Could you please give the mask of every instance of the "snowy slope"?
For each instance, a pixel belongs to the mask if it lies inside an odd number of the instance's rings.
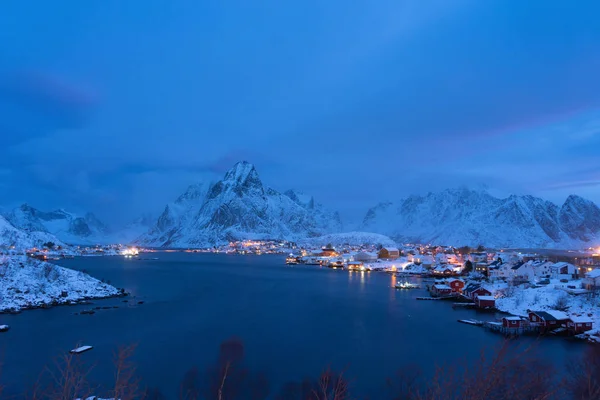
[[[577,196],[570,196],[561,208],[550,202],[531,196],[513,196],[503,199],[496,198],[484,191],[463,189],[450,189],[437,193],[430,193],[425,196],[411,196],[397,203],[382,203],[368,211],[360,227],[361,230],[383,233],[403,242],[435,243],[460,246],[481,244],[493,247],[564,247],[581,246],[588,242],[597,243],[600,239],[600,209],[594,204]]]
[[[64,246],[64,244],[57,238],[51,234],[43,232],[27,232],[19,229],[14,226],[2,216],[0,216],[0,247],[8,248],[13,247],[17,250],[26,250],[35,247],[41,247],[44,243],[53,242],[54,244]]]
[[[91,213],[87,213],[83,218],[61,209],[49,212],[41,211],[32,207],[27,204],[24,204],[14,209],[6,216],[10,223],[17,228],[27,232],[38,232],[49,233],[57,237],[64,242],[74,244],[86,244],[103,243],[108,231],[105,225],[101,222]]]
[[[94,278],[82,272],[72,270],[23,256],[21,257],[0,257],[0,311],[39,306],[43,304],[62,303],[79,300],[85,298],[94,298],[114,296],[120,293],[117,289]]]
[[[304,203],[295,192],[289,191],[283,194],[264,186],[254,166],[244,161],[236,164],[227,172],[222,180],[212,184],[200,184],[192,186],[173,203],[168,205],[154,227],[137,241],[144,245],[171,247],[201,247],[241,239],[294,239],[320,235],[338,231],[341,226],[338,214],[329,212],[312,200]]]
[[[397,243],[387,236],[379,234],[367,232],[347,232],[345,233],[338,233],[325,235],[313,238],[310,238],[299,240],[297,244],[302,246],[315,247],[320,247],[329,244],[335,246],[333,247],[347,245],[353,246],[368,245],[381,245],[385,247],[397,247]]]

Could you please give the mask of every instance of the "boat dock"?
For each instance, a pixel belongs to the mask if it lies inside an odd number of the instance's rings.
[[[518,327],[506,327],[500,322],[484,322],[483,327],[492,331],[495,332],[501,333],[507,336],[532,335],[540,335],[540,326],[522,325]]]
[[[416,297],[416,300],[441,300],[444,298],[436,297]]]
[[[455,308],[475,308],[476,306],[476,304],[474,303],[453,303],[452,307]]]
[[[471,319],[460,319],[456,322],[472,325],[477,326],[482,326],[484,325],[484,321],[482,321]]]

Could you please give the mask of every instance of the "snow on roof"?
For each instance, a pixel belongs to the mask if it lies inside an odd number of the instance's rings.
[[[584,316],[570,316],[571,321],[572,321],[575,323],[592,323],[592,319],[588,317]]]
[[[398,252],[400,251],[396,248],[390,247],[383,247],[382,250],[387,250],[389,252]]]
[[[561,311],[553,310],[551,310],[545,311],[556,319],[559,320],[564,320],[569,318],[567,314]]]
[[[509,321],[520,321],[521,319],[521,317],[515,316],[506,316],[508,317],[503,317],[503,319],[505,319]]]
[[[545,311],[531,311],[536,314],[540,317],[547,321],[561,320],[565,320],[569,318],[568,315],[563,312],[555,310],[549,310]]]
[[[486,301],[491,300],[495,300],[495,297],[491,296],[477,296],[478,299]]]
[[[435,284],[432,286],[438,289],[446,289],[451,290],[451,287],[447,286],[449,285],[441,284]]]
[[[600,269],[594,269],[586,274],[586,277],[591,278],[596,278],[600,277]]]

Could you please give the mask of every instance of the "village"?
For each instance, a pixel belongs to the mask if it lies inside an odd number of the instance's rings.
[[[484,327],[506,335],[535,334],[565,335],[600,343],[600,254],[593,249],[583,252],[563,252],[542,254],[538,252],[486,249],[481,246],[474,249],[467,247],[437,246],[429,244],[407,244],[397,247],[374,245],[327,245],[320,247],[302,246],[293,242],[278,240],[244,240],[210,248],[161,250],[145,249],[120,245],[59,247],[51,243],[24,251],[1,249],[4,255],[22,254],[44,261],[81,256],[119,255],[139,259],[140,253],[160,251],[178,251],[198,253],[221,253],[233,255],[259,255],[288,254],[284,262],[290,266],[317,266],[351,271],[370,272],[381,272],[404,278],[394,285],[396,289],[427,289],[428,295],[415,298],[419,300],[444,300],[452,302],[453,307],[472,308],[480,312],[495,311],[507,313],[496,321],[464,320],[460,322]]]
[[[425,288],[430,294],[426,297],[416,297],[417,300],[448,300],[453,302],[453,307],[466,307],[481,311],[499,311],[507,314],[496,321],[462,320],[458,322],[481,326],[506,335],[541,334],[563,335],[600,343],[600,255],[592,251],[574,256],[569,254],[549,255],[502,250],[496,251],[481,248],[475,249],[425,245],[406,245],[400,248],[373,246],[344,246],[338,249],[328,246],[317,249],[299,249],[298,254],[290,254],[286,259],[287,265],[318,265],[331,268],[364,271],[379,271],[407,278],[414,277],[427,284]],[[420,285],[401,281],[394,286],[398,289],[418,289]]]

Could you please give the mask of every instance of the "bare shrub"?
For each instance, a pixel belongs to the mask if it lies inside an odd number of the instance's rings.
[[[109,397],[122,400],[132,400],[139,399],[141,396],[139,382],[136,372],[136,366],[131,360],[137,346],[135,345],[124,347],[120,347],[114,355],[115,379],[114,386]]]
[[[554,306],[555,309],[561,311],[565,311],[569,308],[568,299],[566,295],[563,295],[558,298]]]
[[[200,399],[201,387],[199,381],[199,373],[197,368],[193,367],[185,373],[184,377],[180,385],[179,400],[196,400]]]
[[[47,369],[50,380],[47,388],[37,387],[33,392],[36,399],[63,400],[72,400],[78,398],[86,398],[92,395],[93,391],[88,382],[88,376],[92,368],[87,366],[78,355],[68,353],[58,359],[55,363],[54,370]]]
[[[437,367],[433,378],[422,383],[420,376],[413,374],[399,373],[400,390],[394,393],[394,400],[444,400],[459,399],[482,400],[501,400],[505,399],[522,400],[545,400],[551,398],[558,389],[553,379],[552,367],[539,361],[532,351],[531,347],[525,348],[516,346],[511,342],[506,340],[491,357],[482,351],[480,357],[477,361],[455,366]]]
[[[573,399],[586,400],[600,399],[600,345],[590,345],[583,357],[570,362],[568,366],[568,377],[565,383],[565,390],[571,395]]]

